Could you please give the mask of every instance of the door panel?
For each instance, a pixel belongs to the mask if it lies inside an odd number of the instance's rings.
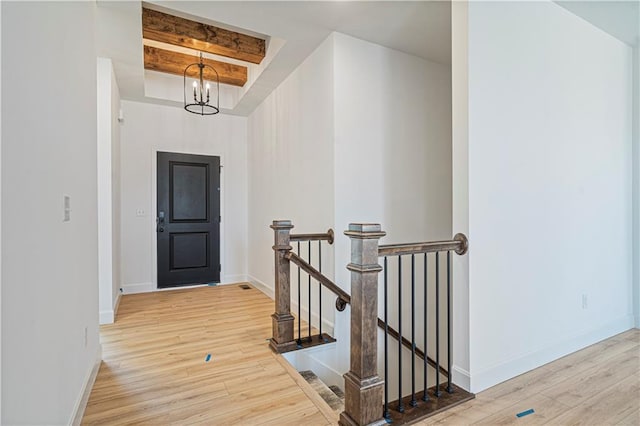
[[[219,157],[190,155],[159,152],[158,157],[157,218],[158,284],[159,288],[220,281],[219,243],[220,225],[220,170]]]
[[[209,200],[208,194],[210,185],[209,182],[208,169],[205,165],[185,164],[170,162],[170,179],[171,219],[174,222],[185,221],[207,221]]]

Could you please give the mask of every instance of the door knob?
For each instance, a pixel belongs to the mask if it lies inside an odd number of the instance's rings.
[[[164,228],[163,227],[159,227],[158,231],[160,232],[164,232]]]

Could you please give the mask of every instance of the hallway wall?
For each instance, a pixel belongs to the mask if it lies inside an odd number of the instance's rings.
[[[632,57],[630,47],[551,2],[503,3],[470,3],[468,20],[468,221],[470,244],[469,261],[469,334],[471,390],[476,392],[626,329],[632,326],[632,170],[631,153]],[[466,124],[454,121],[454,128]]]
[[[323,256],[323,272],[346,290],[350,291],[350,277],[346,267],[350,260],[350,240],[342,234],[350,222],[365,221],[381,223],[388,236],[384,241],[388,243],[451,238],[451,132],[450,67],[338,33],[332,33],[249,118],[249,251],[249,278],[267,293],[273,293],[273,231],[267,227],[273,219],[291,219],[296,227],[292,232],[320,232],[332,226],[336,234],[335,244]],[[341,343],[335,351],[318,351],[313,354],[319,368],[334,372],[321,378],[329,383],[342,384],[341,374],[348,369],[349,307],[343,313],[336,312],[333,303],[323,303],[323,317],[335,321],[335,335]],[[292,300],[297,301],[296,274],[292,275]],[[317,296],[312,303],[313,321],[317,325]],[[302,286],[302,301],[306,300],[306,286]],[[335,298],[327,291],[327,301]],[[334,262],[327,267],[326,260]]]
[[[81,405],[84,389],[99,361],[98,310],[97,217],[96,67],[94,35],[95,3],[2,2],[2,228],[2,424],[70,424]],[[70,221],[64,221],[64,195],[70,196]]]
[[[122,101],[123,119],[121,127],[121,202],[122,286],[125,293],[154,291],[157,281],[155,234],[156,202],[156,151],[163,151],[220,156],[223,167],[221,178],[221,261],[222,265],[221,282],[226,283],[245,281],[247,272],[247,180],[246,118],[220,114],[212,117],[204,117],[190,114],[179,108],[128,101]]]
[[[120,207],[120,124],[118,120],[120,109],[120,97],[119,90],[110,59],[98,57],[97,62],[97,71],[98,89],[97,93],[98,161],[98,232],[99,308],[100,324],[109,324],[114,322],[116,310],[120,295],[121,280]]]
[[[333,218],[334,200],[333,121],[333,36],[329,36],[248,118],[249,227],[249,279],[273,297],[274,263],[272,248],[274,235],[269,226],[274,219],[291,219],[294,225],[293,233],[321,232],[334,227]],[[323,271],[328,277],[333,277],[333,248],[324,244]],[[324,311],[330,320],[333,316],[331,304],[325,304]],[[293,281],[292,299],[297,300],[297,281]],[[301,292],[302,301],[307,299],[306,285]],[[306,243],[300,248],[306,253]]]

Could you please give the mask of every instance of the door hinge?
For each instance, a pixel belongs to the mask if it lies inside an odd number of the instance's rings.
[[[219,272],[221,272],[221,264],[219,264]]]
[[[219,216],[219,223],[221,223],[221,216]]]

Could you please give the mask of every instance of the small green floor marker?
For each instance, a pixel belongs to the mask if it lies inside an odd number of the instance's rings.
[[[516,413],[516,417],[520,418],[534,413],[534,409],[531,409],[524,411],[517,414]]]

